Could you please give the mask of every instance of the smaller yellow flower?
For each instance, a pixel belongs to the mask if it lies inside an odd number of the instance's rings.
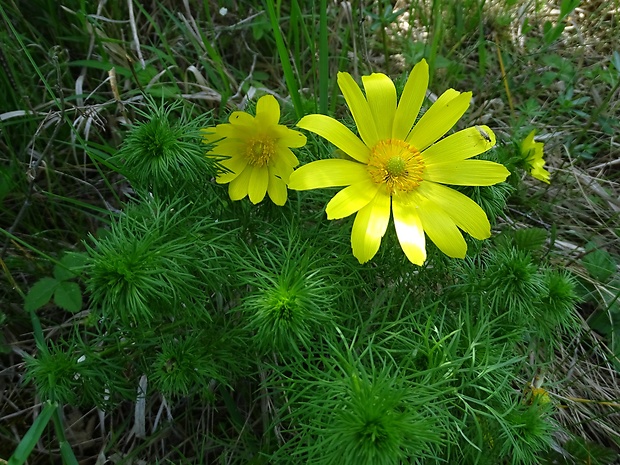
[[[232,200],[240,200],[248,196],[251,202],[256,204],[262,201],[267,193],[275,204],[281,206],[285,204],[287,199],[287,185],[290,175],[299,162],[290,149],[304,146],[307,138],[301,133],[279,124],[280,108],[276,99],[270,95],[265,95],[258,100],[256,108],[256,117],[241,111],[233,112],[229,118],[229,123],[203,129],[205,143],[214,145],[206,155],[218,159],[220,164],[225,170],[217,176],[216,183],[223,184],[229,183],[229,195]]]
[[[546,170],[544,168],[545,161],[543,157],[544,155],[544,143],[534,141],[534,137],[537,131],[532,130],[521,144],[521,152],[524,161],[531,175],[537,179],[546,183],[549,184],[550,173]]]
[[[544,388],[540,387],[532,387],[531,392],[531,401],[537,400],[540,404],[546,404],[552,402],[548,393]]]

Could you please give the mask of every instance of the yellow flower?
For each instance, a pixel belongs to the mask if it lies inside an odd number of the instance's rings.
[[[377,253],[392,212],[399,242],[409,260],[419,266],[426,260],[425,233],[447,256],[464,258],[467,247],[459,228],[477,239],[490,237],[490,224],[484,211],[468,197],[441,184],[480,186],[492,185],[505,180],[510,172],[502,165],[488,161],[468,159],[490,149],[495,143],[495,134],[486,126],[477,126],[459,131],[439,141],[454,125],[470,105],[471,93],[459,93],[451,88],[442,94],[414,125],[424,99],[429,77],[427,63],[424,59],[413,68],[398,104],[394,83],[385,75],[377,73],[362,77],[366,96],[348,73],[338,73],[338,83],[358,128],[360,139],[341,123],[325,115],[307,115],[296,126],[321,135],[353,159],[318,160],[300,168],[290,176],[289,188],[299,190],[328,187],[347,186],[335,195],[326,208],[328,219],[343,218],[357,212],[353,226],[351,240],[354,256],[363,264]]]
[[[548,393],[544,388],[540,387],[532,387],[531,392],[531,397],[530,401],[534,401],[535,399],[541,404],[546,404],[552,402]]]
[[[534,138],[536,131],[532,130],[521,144],[521,152],[524,160],[532,176],[550,185],[550,173],[546,170],[544,168],[545,161],[543,157],[544,155],[544,144],[541,142],[535,142]]]
[[[204,129],[204,142],[214,146],[206,155],[218,159],[220,164],[226,171],[219,174],[216,181],[221,184],[229,183],[229,195],[232,200],[240,200],[247,196],[253,204],[261,202],[267,192],[275,205],[284,205],[287,199],[287,189],[286,185],[295,166],[299,164],[298,160],[289,148],[297,148],[305,145],[306,137],[301,133],[278,124],[280,117],[280,108],[276,99],[269,94],[260,98],[257,103],[255,117],[243,112],[237,111],[232,113],[228,123]]]

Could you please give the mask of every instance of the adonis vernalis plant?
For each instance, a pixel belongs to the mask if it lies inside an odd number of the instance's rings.
[[[550,185],[550,174],[544,167],[545,162],[544,157],[544,143],[533,140],[537,130],[532,130],[521,144],[521,154],[526,168],[533,177]]]
[[[422,463],[531,463],[552,444],[556,424],[550,419],[556,404],[549,394],[545,403],[521,391],[532,365],[545,370],[561,336],[575,329],[576,286],[569,274],[556,272],[540,259],[546,236],[522,231],[512,239],[505,230],[495,241],[480,244],[467,260],[434,260],[431,266],[415,270],[396,247],[377,258],[377,266],[360,267],[350,253],[350,242],[358,262],[367,262],[376,254],[393,212],[396,234],[390,231],[385,242],[399,243],[410,261],[421,266],[426,260],[425,234],[449,257],[465,257],[467,246],[461,230],[480,240],[490,236],[489,219],[501,215],[511,187],[503,182],[509,171],[497,162],[470,159],[491,150],[497,140],[488,126],[474,126],[444,137],[468,108],[471,94],[448,90],[418,119],[428,81],[428,67],[424,60],[415,66],[398,102],[394,83],[382,73],[363,77],[365,95],[348,73],[340,73],[337,80],[358,126],[359,138],[341,123],[325,115],[306,115],[297,126],[323,136],[351,158],[315,161],[293,172],[298,160],[290,149],[303,146],[307,137],[280,124],[280,106],[271,95],[259,99],[255,116],[235,111],[227,123],[208,128],[205,118],[175,120],[173,110],[156,107],[131,129],[113,165],[127,176],[136,194],[110,221],[110,228],[87,242],[83,280],[90,308],[82,328],[38,348],[39,354],[26,360],[27,377],[42,398],[63,404],[100,406],[109,411],[121,402],[159,396],[170,406],[172,428],[190,399],[202,413],[206,402],[218,410],[213,429],[190,431],[187,442],[215,444],[203,456],[205,464],[225,460],[243,463],[260,455],[271,463],[363,464]],[[324,199],[319,191],[303,197],[308,202],[287,201],[286,183],[298,190],[335,186],[345,187],[326,206],[329,220],[356,214],[352,235],[332,222],[320,221]],[[250,201],[228,203],[226,193],[211,178],[227,184],[230,199]],[[267,194],[278,208],[268,203],[255,207]],[[458,191],[444,185],[470,186]]]
[[[275,205],[284,205],[287,199],[286,184],[293,170],[299,163],[295,155],[291,152],[290,147],[297,148],[304,146],[307,138],[302,134],[279,124],[280,116],[280,107],[275,97],[266,94],[257,101],[256,116],[252,116],[247,113],[238,111],[232,113],[227,124],[220,124],[213,128],[204,128],[204,143],[215,144],[208,153],[209,157],[218,159],[224,171],[217,175],[217,182],[221,184],[229,183],[229,195],[232,200],[240,200],[248,196],[251,202],[256,204],[262,201],[267,193]]]
[[[428,65],[423,59],[414,67],[398,103],[394,84],[385,74],[377,73],[362,77],[365,96],[349,74],[344,72],[338,73],[338,83],[359,131],[359,138],[340,122],[326,115],[307,115],[296,126],[321,135],[353,159],[335,159],[315,161],[298,169],[290,177],[289,188],[299,190],[346,186],[328,203],[326,212],[329,219],[338,219],[357,213],[353,226],[351,241],[354,256],[362,263],[369,261],[377,252],[388,225],[391,211],[400,245],[411,263],[422,265],[426,259],[425,234],[449,257],[465,258],[467,246],[459,228],[479,240],[490,237],[490,224],[484,211],[470,198],[442,184],[469,186],[488,186],[504,181],[510,173],[503,165],[485,160],[469,160],[493,147],[496,141],[494,133],[485,125],[465,129],[441,139],[456,123],[470,106],[471,92],[462,93],[449,89],[416,121],[424,100],[429,78]]]
[[[206,173],[216,173],[216,165],[214,160],[204,157],[204,148],[200,142],[202,138],[202,129],[210,120],[209,113],[194,117],[177,102],[170,105],[157,105],[153,99],[147,98],[147,110],[135,109],[143,121],[134,123],[132,129],[127,135],[121,148],[111,160],[130,181],[134,190],[172,198],[181,189],[187,192],[194,190],[202,191]]]

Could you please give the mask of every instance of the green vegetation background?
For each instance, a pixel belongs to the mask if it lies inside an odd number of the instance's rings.
[[[475,463],[615,463],[620,426],[617,373],[620,352],[619,199],[620,2],[454,1],[369,2],[177,1],[138,2],[26,1],[0,0],[0,246],[0,459],[15,463],[138,463],[343,463]],[[322,210],[331,193],[293,194],[284,208],[229,201],[225,187],[214,184],[209,166],[191,165],[182,197],[151,198],[117,157],[134,126],[160,121],[164,129],[185,130],[178,140],[196,148],[198,128],[223,122],[233,109],[251,110],[258,96],[271,92],[283,103],[283,123],[293,125],[304,114],[319,112],[349,118],[334,79],[339,69],[356,77],[373,72],[386,72],[402,87],[407,72],[423,57],[430,63],[432,95],[450,88],[473,91],[474,101],[462,125],[487,124],[499,138],[493,157],[516,167],[520,143],[533,128],[544,145],[552,185],[545,186],[518,169],[503,187],[468,192],[493,217],[495,240],[470,244],[471,258],[456,264],[430,249],[428,266],[418,269],[405,260],[393,232],[388,234],[375,261],[361,267],[349,252],[350,224],[327,223]],[[173,271],[154,284],[146,274],[132,290],[106,288],[107,265],[141,263],[150,256],[150,269]],[[284,309],[289,298],[297,324],[274,329],[272,308]],[[313,138],[299,157],[303,164],[331,150]],[[533,387],[545,389],[541,398],[534,400]],[[157,308],[156,315],[139,313],[141,308]],[[151,302],[141,307],[140,288]]]

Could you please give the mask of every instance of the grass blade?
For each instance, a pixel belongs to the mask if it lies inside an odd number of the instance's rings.
[[[20,442],[15,451],[8,461],[8,465],[21,465],[25,463],[42,434],[57,408],[55,404],[48,402],[44,406],[41,412]]]
[[[267,0],[266,3],[269,16],[277,48],[288,89],[294,106],[295,112],[297,117],[300,118],[304,115],[301,99],[299,94],[298,87],[290,62],[287,50],[280,29],[273,0]]]
[[[329,63],[327,21],[327,0],[321,0],[320,5],[320,16],[319,39],[319,111],[323,114],[327,114],[328,106],[329,80]]]

